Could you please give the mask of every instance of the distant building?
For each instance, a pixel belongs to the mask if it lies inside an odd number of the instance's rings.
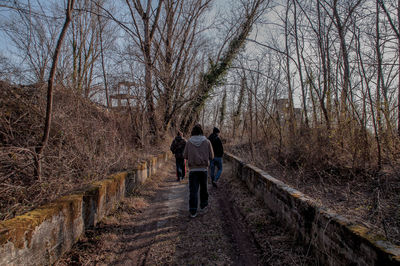
[[[289,107],[289,103],[288,99],[284,98],[280,99],[275,99],[274,102],[276,111],[281,114],[285,113]]]
[[[114,92],[110,97],[110,107],[119,107],[119,108],[129,106],[130,104],[130,99],[135,99],[136,97],[132,95],[129,94],[131,87],[136,87],[137,85],[136,83],[132,82],[125,81],[121,81],[113,88]],[[115,100],[117,102],[116,106],[114,104]]]
[[[303,114],[302,115],[302,111],[303,113],[302,108],[294,108],[294,113],[295,119],[298,123],[302,122],[302,116]]]
[[[288,99],[284,98],[280,99],[275,99],[273,100],[275,112],[275,115],[277,120],[285,123],[288,117],[288,113],[289,103]]]
[[[279,99],[274,99],[274,102],[273,100],[275,111],[276,119],[280,119],[278,120],[285,123],[290,120],[289,119],[289,100],[286,98],[283,98]],[[293,108],[294,115],[296,122],[301,123],[302,119],[302,109],[300,108]]]

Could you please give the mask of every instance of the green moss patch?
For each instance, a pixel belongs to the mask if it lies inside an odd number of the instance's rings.
[[[52,217],[62,212],[68,222],[79,217],[81,208],[82,200],[82,195],[70,195],[62,198],[54,202],[9,220],[4,221],[0,223],[0,245],[4,245],[8,242],[12,242],[17,248],[21,249],[25,247],[25,242],[29,248],[30,247],[33,233],[37,227],[41,225],[46,220],[52,219]]]

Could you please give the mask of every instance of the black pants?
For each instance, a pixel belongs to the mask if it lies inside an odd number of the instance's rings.
[[[189,174],[189,188],[190,192],[189,205],[189,210],[191,214],[195,214],[197,212],[198,202],[198,191],[200,187],[200,208],[204,208],[208,205],[208,201],[207,180],[207,171],[191,171]]]
[[[185,160],[182,158],[176,158],[176,165],[177,179],[179,180],[184,179],[185,175]]]

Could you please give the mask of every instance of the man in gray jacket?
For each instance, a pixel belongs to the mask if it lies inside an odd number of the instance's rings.
[[[191,134],[191,138],[187,141],[184,152],[184,158],[187,160],[189,169],[189,188],[190,192],[189,203],[189,209],[191,217],[196,217],[197,213],[198,199],[198,191],[200,186],[200,209],[203,210],[208,206],[207,175],[207,170],[209,165],[209,161],[213,159],[214,157],[212,146],[209,140],[203,135],[202,125],[198,124],[193,127]]]

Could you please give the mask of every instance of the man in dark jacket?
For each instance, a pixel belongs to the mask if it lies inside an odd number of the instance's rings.
[[[209,137],[208,139],[209,139],[212,145],[214,153],[214,158],[210,163],[210,175],[212,183],[212,185],[216,188],[217,188],[217,184],[216,183],[218,180],[222,172],[222,157],[224,152],[222,142],[218,135],[220,132],[219,128],[214,127],[213,132]],[[218,169],[217,173],[215,173],[215,167],[219,168]]]
[[[173,141],[171,145],[170,149],[175,156],[176,160],[177,181],[184,179],[185,175],[185,160],[183,154],[186,144],[186,140],[182,137],[182,132],[178,131],[177,135]]]

